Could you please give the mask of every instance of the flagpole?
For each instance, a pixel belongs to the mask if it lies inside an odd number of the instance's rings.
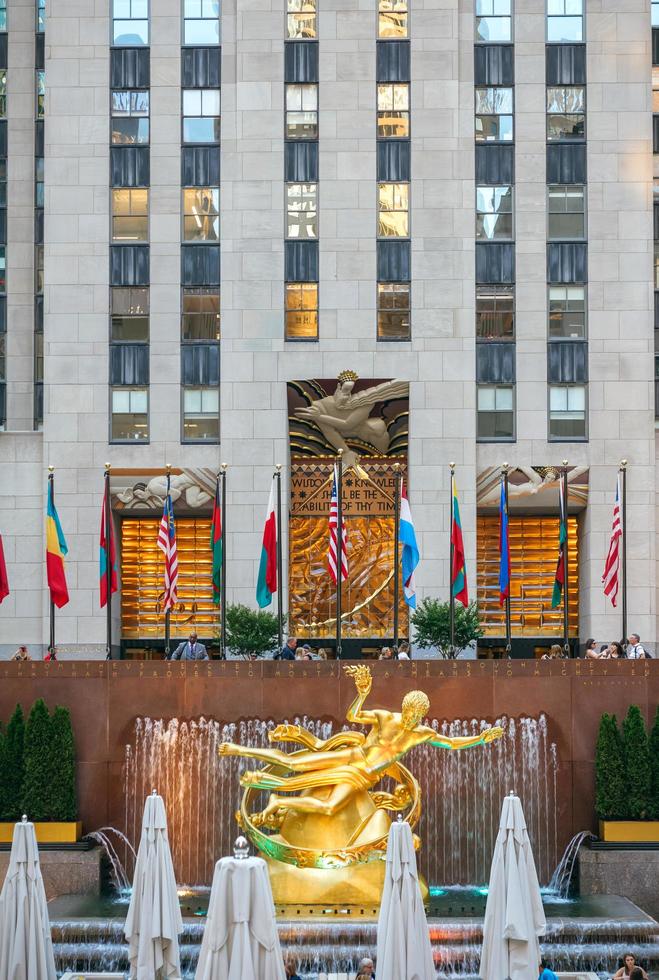
[[[571,656],[569,640],[569,538],[568,511],[568,460],[564,459],[562,462],[562,473],[561,477],[563,502],[563,515],[565,523],[565,536],[563,560],[564,575],[563,590],[564,645],[564,651],[567,657]]]
[[[400,530],[400,515],[401,483],[402,477],[400,463],[394,463],[395,479],[394,535],[394,587],[393,594],[394,604],[393,611],[394,649],[397,653],[399,641],[399,618],[400,554],[399,536]]]
[[[454,514],[453,513],[454,481],[455,462],[450,462],[450,483],[449,494],[450,500],[449,513],[450,517],[449,522],[449,538],[450,542],[449,555],[449,584],[450,618],[450,647],[452,656],[454,651],[455,629],[455,613],[452,576],[454,554],[453,531]]]
[[[622,588],[622,645],[626,648],[627,640],[627,560],[626,548],[627,544],[626,531],[626,504],[627,482],[626,478],[627,460],[623,459],[620,464],[619,471],[621,479],[621,489],[622,501],[620,502],[622,523],[622,566],[621,570]]]
[[[106,461],[104,476],[104,491],[105,495],[104,506],[105,538],[106,570],[106,660],[112,660],[112,629],[111,606],[113,568],[111,550],[111,531],[110,522],[112,518],[110,502],[110,474],[111,464]]]
[[[510,532],[509,509],[509,464],[504,462],[501,469],[502,471],[504,491],[504,503],[507,526],[507,539],[506,543],[507,551],[507,557],[508,585],[507,594],[505,598],[505,617],[506,639],[506,654],[509,659],[511,655],[511,576],[509,540]]]
[[[220,601],[221,615],[220,638],[220,656],[222,660],[226,659],[226,479],[227,463],[221,463],[221,563],[220,580],[221,586]]]
[[[168,605],[165,614],[165,659],[169,660],[170,652],[170,609]],[[170,497],[170,482],[171,464],[167,464],[166,467],[167,476],[166,499]],[[165,600],[168,601],[168,596]]]
[[[278,651],[283,650],[283,611],[282,550],[282,529],[281,522],[282,512],[281,489],[281,474],[282,464],[276,464],[275,478],[277,482],[276,507],[277,507],[276,516],[277,531],[276,540],[277,580],[277,603],[278,625]]]
[[[342,608],[342,542],[343,530],[342,497],[343,455],[343,450],[339,448],[337,459],[337,516],[336,539],[337,554],[336,561],[337,568],[336,585],[336,659],[340,660],[342,656],[341,616]]]
[[[55,646],[55,605],[52,596],[52,590],[50,590],[50,633],[49,648],[51,653]],[[54,466],[50,465],[48,467],[49,474],[48,477],[48,488],[50,497],[54,507]]]

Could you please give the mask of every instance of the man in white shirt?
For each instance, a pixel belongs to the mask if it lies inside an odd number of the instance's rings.
[[[628,659],[644,659],[649,657],[648,654],[640,643],[640,638],[638,634],[632,633],[628,640],[626,652]]]

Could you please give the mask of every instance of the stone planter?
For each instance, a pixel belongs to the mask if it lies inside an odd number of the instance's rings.
[[[599,820],[599,835],[601,840],[611,843],[659,843],[659,821],[632,821],[610,820]]]
[[[53,822],[38,822],[34,824],[36,837],[38,843],[70,844],[79,841],[82,835],[82,822]],[[0,843],[12,843],[15,822],[0,822]]]

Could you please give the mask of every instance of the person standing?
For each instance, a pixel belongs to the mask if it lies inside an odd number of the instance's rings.
[[[588,638],[585,645],[584,658],[587,659],[600,659],[600,655],[596,648],[597,646],[596,640],[593,638]]]
[[[28,651],[28,647],[24,645],[20,645],[16,652],[11,659],[16,662],[31,661],[31,657]]]
[[[401,641],[398,648],[397,659],[402,660],[411,660],[411,653],[410,644],[406,641]]]
[[[291,635],[288,639],[285,645],[279,653],[275,655],[275,660],[295,660],[296,656],[295,652],[297,645],[297,638]]]
[[[642,659],[651,658],[640,642],[640,636],[636,633],[632,633],[627,642],[627,659]]]
[[[190,661],[199,660],[208,660],[209,658],[205,646],[197,641],[197,635],[195,631],[191,631],[188,641],[180,643],[171,655],[169,660],[186,660]]]

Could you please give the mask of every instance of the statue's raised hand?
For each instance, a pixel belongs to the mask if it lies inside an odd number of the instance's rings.
[[[372,678],[370,668],[366,665],[356,665],[344,666],[344,671],[353,678],[359,694],[365,696],[370,692],[372,685]]]
[[[483,732],[483,742],[487,744],[488,743],[500,738],[504,735],[504,729],[499,726],[495,726],[487,729]]]

